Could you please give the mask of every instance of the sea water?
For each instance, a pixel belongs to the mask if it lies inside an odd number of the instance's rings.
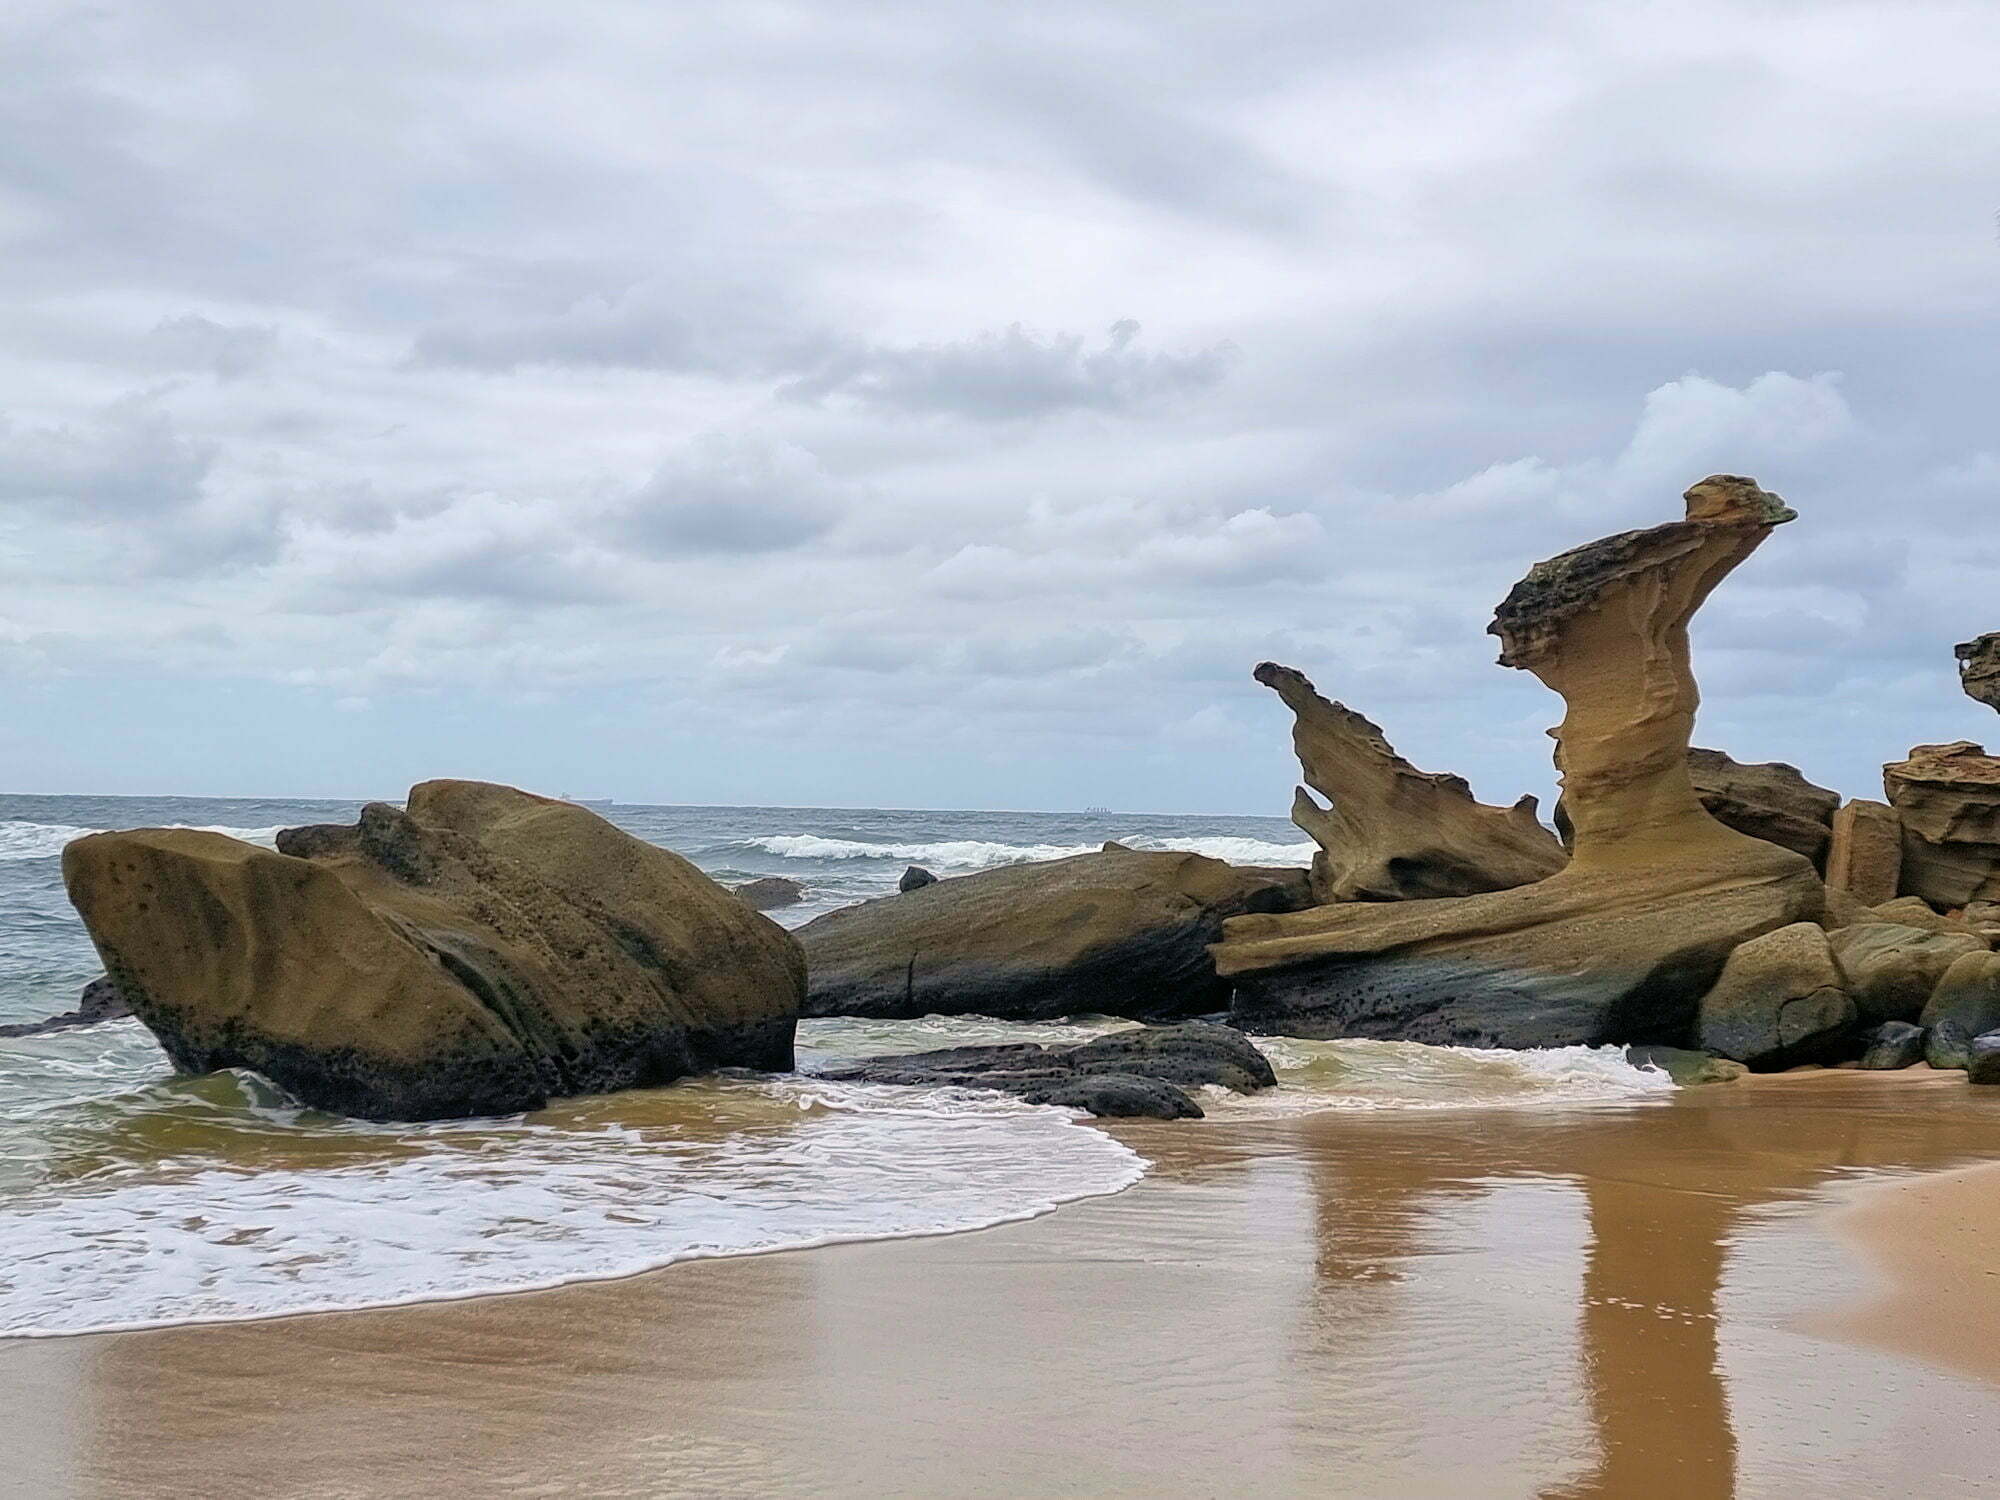
[[[310,1112],[252,1073],[178,1078],[137,1020],[0,1042],[0,1336],[52,1335],[436,1300],[628,1275],[681,1260],[982,1228],[1131,1186],[1147,1164],[1131,1146],[1070,1112],[973,1092],[829,1083],[813,1075],[851,1057],[988,1041],[1079,1041],[1131,1024],[1098,1016],[1049,1025],[934,1017],[908,1021],[816,1020],[801,1024],[797,1076],[731,1074],[553,1106],[530,1116],[427,1125],[371,1124]],[[888,895],[912,862],[943,876],[1094,850],[1109,838],[1143,849],[1187,849],[1244,864],[1305,864],[1312,848],[1278,818],[599,805],[597,811],[636,835],[678,851],[727,884],[782,873],[806,885],[806,901],[771,914],[789,927],[845,904]],[[1672,1087],[1663,1074],[1631,1068],[1617,1049],[1484,1052],[1383,1042],[1264,1040],[1281,1086],[1250,1098],[1204,1090],[1205,1128],[1312,1111],[1575,1106],[1659,1096]],[[212,829],[268,846],[283,826],[353,820],[357,802],[0,796],[0,1022],[66,1012],[99,965],[62,891],[58,858],[67,841],[98,829],[164,825]]]

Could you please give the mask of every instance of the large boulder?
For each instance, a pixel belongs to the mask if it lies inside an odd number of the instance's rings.
[[[1975,700],[2000,711],[2000,632],[1992,632],[1955,647],[1964,692]]]
[[[1527,795],[1506,809],[1477,802],[1463,777],[1420,771],[1396,753],[1376,725],[1344,705],[1327,699],[1297,670],[1266,661],[1254,670],[1255,679],[1276,691],[1295,715],[1293,741],[1308,786],[1329,800],[1323,808],[1304,786],[1296,790],[1292,820],[1320,846],[1312,865],[1313,893],[1318,902],[1384,901],[1453,896],[1500,890],[1541,880],[1566,864],[1566,851],[1536,816],[1536,798]]]
[[[1738,763],[1722,751],[1694,747],[1689,752],[1690,777],[1704,809],[1726,826],[1797,852],[1813,861],[1817,869],[1825,870],[1833,817],[1840,804],[1840,794],[1811,784],[1798,769],[1786,763]]]
[[[1938,933],[1903,925],[1877,922],[1846,927],[1829,934],[1830,947],[1848,993],[1852,996],[1863,1021],[1872,1025],[1891,1020],[1917,1021],[1945,974],[1957,960],[1969,954],[1989,951],[1981,940],[1969,934]]]
[[[428,783],[411,792],[411,812],[371,803],[354,826],[287,830],[276,853],[204,831],[159,829],[88,836],[64,850],[64,878],[113,982],[183,1072],[239,1067],[262,1073],[311,1106],[371,1119],[430,1119],[534,1110],[553,1097],[653,1084],[723,1065],[786,1068],[804,977],[792,939],[675,856],[629,837],[583,808],[476,783]]]
[[[1815,923],[1803,921],[1756,938],[1736,949],[1729,957],[1714,987],[1700,1002],[1696,1037],[1701,1048],[1764,1070],[1821,1059],[1830,1055],[1856,1020],[1857,1010],[1835,965],[1825,930]]]
[[[1229,997],[1206,950],[1229,915],[1293,910],[1310,900],[1304,871],[1243,870],[1195,853],[1107,849],[1048,862],[1007,866],[949,879],[825,914],[797,929],[810,972],[806,1014],[908,1017],[930,1014],[980,1014],[1019,1019],[1098,1013],[1153,1019],[1203,1014],[1223,1008]]]
[[[1883,1023],[1867,1035],[1865,1047],[1857,1065],[1861,1070],[1884,1071],[1905,1069],[1925,1060],[1926,1032],[1924,1027],[1907,1022],[1891,1021]]]
[[[1903,833],[1900,891],[1941,908],[1958,909],[1974,902],[2000,900],[2000,757],[1989,756],[1976,742],[1960,741],[1947,744],[1914,746],[1907,760],[1884,766],[1885,793],[1899,815]]]
[[[1491,629],[1503,641],[1502,664],[1530,669],[1566,701],[1556,754],[1576,843],[1570,865],[1540,882],[1455,899],[1324,906],[1296,914],[1239,916],[1226,924],[1216,964],[1234,982],[1233,1017],[1247,1028],[1313,1036],[1352,1035],[1518,1047],[1684,1039],[1731,951],[1768,932],[1821,916],[1826,894],[1808,858],[1724,826],[1704,809],[1691,780],[1687,752],[1698,694],[1688,661],[1687,624],[1710,590],[1794,512],[1747,479],[1716,475],[1688,490],[1686,519],[1588,544],[1535,567],[1501,605]]]
[[[1955,960],[1939,979],[1921,1012],[1920,1021],[1926,1028],[1951,1020],[1974,1037],[2000,1029],[2000,952],[1966,953]]]
[[[1095,1115],[1200,1118],[1204,1113],[1186,1090],[1207,1084],[1245,1093],[1272,1087],[1276,1080],[1268,1061],[1249,1039],[1233,1028],[1197,1022],[1171,1026],[1150,1026],[1112,1034],[1078,1046],[1063,1048],[1024,1043],[964,1047],[864,1059],[823,1076],[838,1081],[933,1087],[962,1087],[1006,1092],[1029,1102],[1077,1107]]]
[[[1873,907],[1894,899],[1900,888],[1903,834],[1900,816],[1886,803],[1857,799],[1844,804],[1834,815],[1825,870],[1828,889],[1841,891],[1864,906]]]

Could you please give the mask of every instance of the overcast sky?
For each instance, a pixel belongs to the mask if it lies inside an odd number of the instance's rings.
[[[1492,661],[1491,609],[1533,561],[1602,534],[1677,517],[1685,485],[1714,470],[1751,474],[1801,513],[1720,591],[1696,625],[1703,740],[1743,759],[1787,759],[1847,794],[1879,795],[1879,764],[1920,741],[2000,737],[2000,721],[1957,692],[1952,643],[2000,626],[2000,15],[1994,0],[1697,0],[1669,7],[1514,0],[914,3],[149,0],[88,5],[11,0],[0,41],[0,791],[393,796],[416,778],[456,774],[631,801],[1273,812],[1290,804],[1289,715],[1249,672],[1274,657],[1371,717],[1420,766],[1464,772],[1488,801],[1548,791],[1553,695]]]

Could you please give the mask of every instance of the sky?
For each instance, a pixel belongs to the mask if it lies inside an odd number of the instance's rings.
[[[1800,512],[1710,600],[1694,630],[1703,744],[1794,765],[1846,795],[1879,795],[1879,766],[1921,741],[2000,738],[2000,723],[1957,691],[1952,644],[2000,626],[2000,13],[1991,0],[1695,0],[1669,7],[1521,0],[965,3],[370,0],[301,7],[233,0],[10,1],[0,23],[0,792],[392,797],[416,779],[453,774],[628,802],[1286,813],[1295,779],[1287,711],[1249,673],[1276,658],[1374,720],[1418,766],[1464,773],[1488,802],[1551,792],[1552,693],[1494,662],[1491,609],[1534,561],[1608,533],[1678,518],[1681,490],[1710,471],[1752,475]]]

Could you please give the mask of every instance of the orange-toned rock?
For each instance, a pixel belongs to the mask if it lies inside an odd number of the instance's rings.
[[[1528,669],[1566,700],[1556,756],[1576,843],[1570,865],[1539,883],[1455,899],[1325,906],[1301,913],[1232,918],[1216,951],[1218,971],[1235,979],[1234,1016],[1249,1028],[1319,1036],[1357,1035],[1509,1046],[1676,1040],[1690,1033],[1697,1005],[1736,947],[1769,931],[1821,916],[1825,891],[1807,858],[1724,826],[1703,808],[1689,774],[1688,752],[1698,693],[1689,664],[1687,623],[1712,589],[1794,512],[1747,478],[1714,475],[1686,492],[1686,519],[1603,539],[1536,566],[1501,605],[1491,629],[1502,640],[1501,664]]]
[[[1461,776],[1420,771],[1395,752],[1376,725],[1342,704],[1328,700],[1297,670],[1266,661],[1254,670],[1256,680],[1276,691],[1295,715],[1293,741],[1307,784],[1331,803],[1322,808],[1303,786],[1296,791],[1292,820],[1321,847],[1312,864],[1313,895],[1320,902],[1397,900],[1464,895],[1509,888],[1546,878],[1567,863],[1566,851],[1536,817],[1536,798],[1526,795],[1509,809],[1479,803]]]
[[[1974,902],[2000,899],[2000,760],[1972,741],[1915,746],[1905,761],[1884,766],[1886,797],[1900,816],[1903,833],[1900,894],[1918,896],[1937,907],[1956,910]]]
[[[1834,815],[1826,872],[1827,887],[1845,892],[1863,905],[1873,907],[1894,899],[1898,893],[1902,866],[1902,825],[1897,811],[1886,803],[1857,799],[1842,806]]]

